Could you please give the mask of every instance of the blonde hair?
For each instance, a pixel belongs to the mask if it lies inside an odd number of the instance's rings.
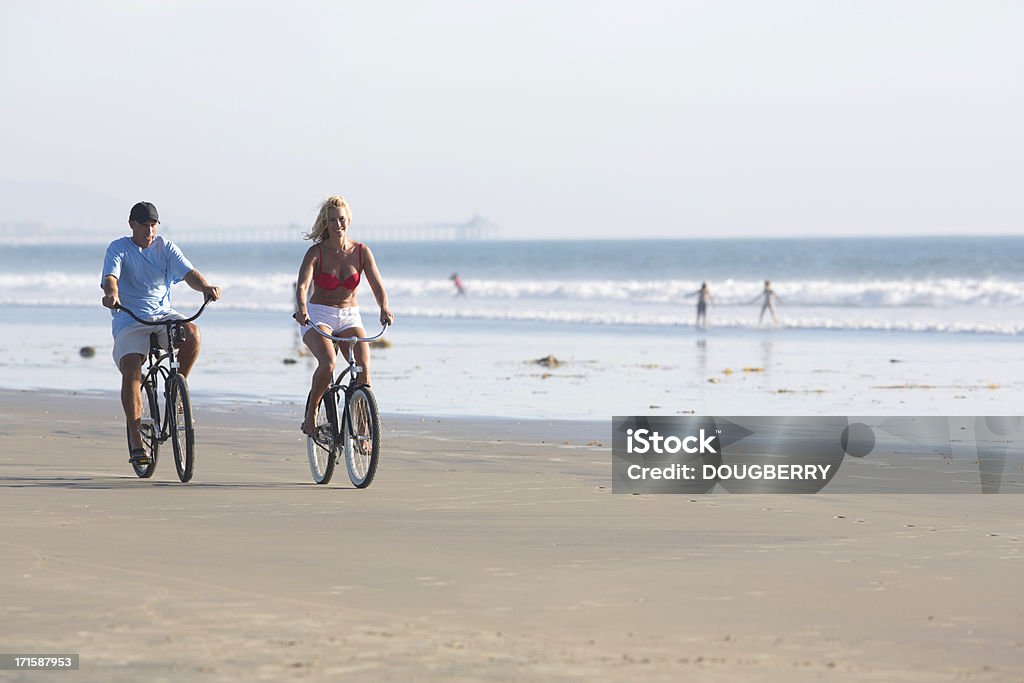
[[[319,212],[317,217],[310,232],[303,235],[304,239],[308,239],[316,242],[320,242],[326,239],[327,223],[327,212],[330,207],[337,207],[344,213],[347,219],[347,223],[351,226],[352,218],[351,211],[346,201],[342,196],[336,195],[331,195],[324,200],[320,206]]]

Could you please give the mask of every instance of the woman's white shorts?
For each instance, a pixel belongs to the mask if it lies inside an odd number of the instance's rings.
[[[312,325],[325,326],[334,334],[350,328],[363,328],[359,307],[340,308],[331,306],[310,303],[307,307],[307,312],[311,322],[302,327],[302,335],[306,334]]]

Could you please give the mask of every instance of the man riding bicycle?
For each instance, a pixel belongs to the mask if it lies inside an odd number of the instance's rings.
[[[192,289],[203,293],[206,298],[216,301],[221,297],[220,288],[209,284],[201,273],[193,267],[177,245],[156,234],[160,220],[156,208],[151,202],[139,202],[132,207],[129,219],[132,234],[111,242],[106,251],[101,279],[102,305],[112,309],[122,304],[144,319],[153,321],[184,318],[170,306],[170,286],[184,280]],[[122,375],[121,398],[127,422],[130,454],[129,462],[136,465],[148,465],[150,456],[146,451],[140,433],[142,406],[140,390],[142,366],[150,347],[149,339],[154,330],[114,311],[112,312],[113,358]],[[180,373],[187,378],[199,355],[200,336],[198,327],[192,322],[181,325],[186,337],[174,344],[179,350]],[[160,345],[168,344],[166,328],[158,330]]]

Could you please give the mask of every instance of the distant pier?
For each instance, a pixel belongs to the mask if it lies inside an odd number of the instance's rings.
[[[498,238],[498,226],[475,214],[467,221],[459,223],[396,224],[390,225],[358,225],[355,231],[360,241],[374,242],[391,241],[478,241]],[[185,244],[202,243],[273,242],[285,242],[301,240],[303,234],[309,231],[310,226],[294,223],[286,226],[242,226],[199,229],[183,228],[179,230],[172,225],[162,226],[160,232],[169,239]],[[51,243],[74,244],[103,244],[127,233],[127,226],[114,226],[108,231],[60,229],[34,222],[0,223],[0,244],[32,244]]]

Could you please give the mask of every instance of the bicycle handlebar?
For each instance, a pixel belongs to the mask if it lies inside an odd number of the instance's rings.
[[[353,337],[343,338],[333,336],[322,331],[317,325],[313,324],[310,325],[311,329],[315,330],[318,334],[327,339],[338,342],[345,342],[349,343],[358,342],[367,342],[376,340],[383,336],[386,332],[389,324],[385,323],[379,333],[371,337]]]
[[[191,322],[198,318],[203,312],[206,307],[213,299],[211,298],[205,298],[204,302],[195,314],[190,317],[183,319],[167,319],[159,321],[149,321],[139,318],[134,312],[120,304],[115,304],[114,310],[119,311],[123,311],[129,314],[133,319],[142,324],[152,326],[157,326],[176,323],[184,323]]]

